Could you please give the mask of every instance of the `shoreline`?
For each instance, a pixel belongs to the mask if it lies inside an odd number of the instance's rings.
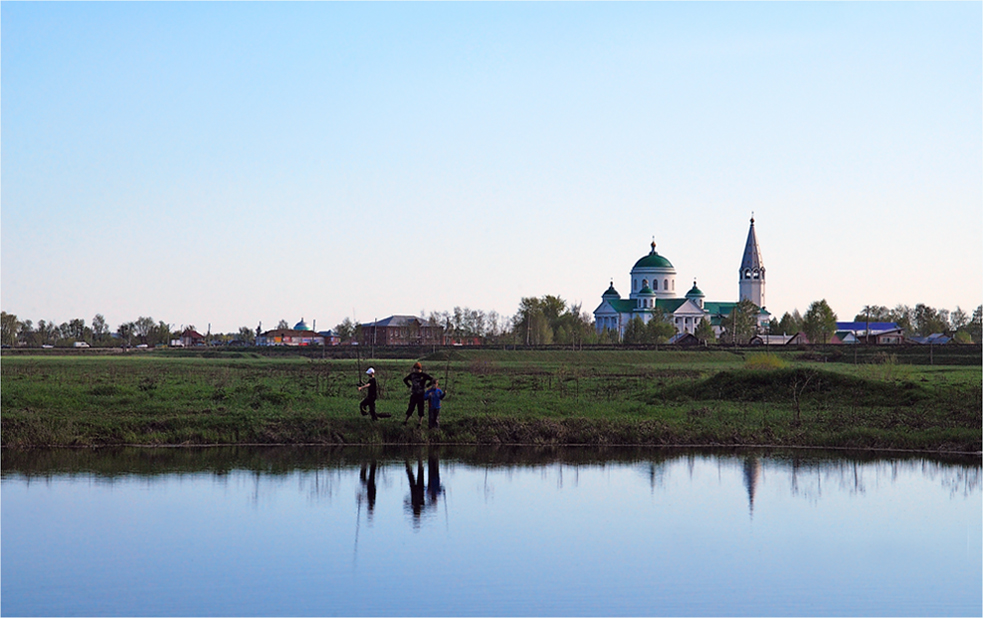
[[[313,443],[257,443],[159,444],[133,443],[84,445],[0,446],[0,449],[15,451],[48,450],[155,449],[189,449],[250,448],[353,448],[398,447],[472,448],[505,447],[528,448],[567,448],[662,449],[685,450],[791,450],[836,451],[877,454],[932,455],[966,457],[983,457],[983,451],[912,449],[885,447],[870,447],[864,448],[840,446],[825,446],[762,444],[628,444],[606,443],[601,445],[591,444],[567,444],[563,443],[547,444],[521,443],[473,444],[429,441],[424,443],[367,443],[363,444]]]

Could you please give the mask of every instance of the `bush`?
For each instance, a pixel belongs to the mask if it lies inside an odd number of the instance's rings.
[[[755,353],[748,355],[745,361],[745,368],[753,370],[769,370],[782,369],[786,367],[787,363],[774,353],[767,352],[765,353]]]

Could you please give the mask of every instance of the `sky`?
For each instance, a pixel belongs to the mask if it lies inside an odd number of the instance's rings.
[[[464,307],[512,316],[523,297],[553,294],[593,312],[610,282],[627,297],[630,269],[656,239],[658,252],[672,262],[684,292],[694,279],[710,301],[737,301],[738,270],[752,212],[767,276],[766,308],[777,317],[823,298],[844,321],[868,305],[924,304],[970,312],[983,301],[983,7],[982,3],[1,3],[0,11],[0,308],[23,319],[60,322],[102,314],[111,327],[144,316],[222,333],[304,319],[324,331],[348,317],[360,321]]]

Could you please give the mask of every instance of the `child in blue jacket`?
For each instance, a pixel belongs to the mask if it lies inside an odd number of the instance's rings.
[[[428,409],[429,413],[428,426],[430,429],[439,428],[439,417],[441,402],[445,395],[445,392],[439,388],[439,381],[434,379],[430,388],[425,392],[424,397],[428,403]]]

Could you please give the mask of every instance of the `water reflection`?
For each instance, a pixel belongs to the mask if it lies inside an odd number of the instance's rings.
[[[900,476],[916,474],[940,485],[952,496],[967,497],[981,492],[981,468],[979,456],[924,456],[789,450],[695,450],[634,448],[620,449],[488,447],[431,447],[407,448],[381,446],[358,448],[285,447],[59,449],[55,450],[2,450],[2,479],[23,479],[28,485],[61,477],[85,476],[97,483],[113,483],[124,479],[209,474],[218,483],[227,486],[233,473],[246,474],[251,481],[253,504],[259,504],[262,491],[272,491],[289,476],[297,476],[315,501],[332,497],[349,469],[357,469],[358,487],[355,497],[357,514],[371,523],[376,514],[380,476],[400,466],[407,482],[402,508],[415,530],[437,510],[441,502],[446,513],[446,489],[441,480],[441,459],[455,466],[471,466],[483,472],[482,490],[487,503],[495,491],[489,480],[489,472],[502,471],[509,475],[518,470],[537,469],[543,476],[555,476],[555,488],[578,487],[581,469],[642,465],[651,491],[665,491],[681,460],[691,482],[700,463],[714,462],[719,482],[724,484],[728,467],[739,467],[748,516],[753,520],[765,474],[772,485],[780,483],[788,494],[815,503],[823,497],[826,485],[849,495],[864,495],[870,484],[895,483]]]
[[[363,500],[367,501],[367,516],[369,521],[371,521],[374,513],[377,492],[376,481],[377,460],[374,458],[367,462],[362,461],[359,476],[363,490],[357,496],[357,500],[360,507]]]
[[[44,615],[143,614],[168,615],[471,615],[477,612],[494,615],[901,615],[980,614],[980,457],[920,457],[785,450],[727,450],[393,447],[311,448],[307,447],[2,451],[3,509],[2,613]],[[441,596],[429,586],[394,587],[383,574],[413,572],[448,585]]]
[[[422,517],[426,511],[430,511],[436,508],[440,497],[444,492],[444,488],[440,480],[440,465],[438,452],[434,450],[428,453],[427,478],[426,485],[424,480],[423,456],[417,458],[415,475],[410,462],[405,462],[405,470],[409,486],[409,494],[404,501],[404,511],[410,515],[414,529],[419,529]]]
[[[761,471],[761,462],[759,457],[748,456],[744,458],[743,473],[744,471],[744,483],[748,494],[749,510],[750,515],[753,517],[755,492]]]
[[[944,486],[953,495],[970,495],[980,490],[981,461],[979,455],[926,455],[829,452],[818,450],[605,448],[547,447],[431,447],[409,448],[389,446],[357,447],[275,447],[139,448],[3,450],[0,477],[22,479],[30,483],[59,477],[83,475],[105,483],[128,478],[151,478],[163,475],[210,474],[218,481],[227,483],[231,472],[248,472],[257,486],[263,481],[296,474],[309,475],[312,494],[330,494],[340,472],[356,467],[361,488],[359,500],[366,502],[368,514],[374,512],[378,488],[377,475],[397,463],[404,469],[410,491],[406,498],[407,512],[419,518],[446,493],[441,481],[441,460],[484,470],[538,469],[556,476],[556,487],[563,488],[567,469],[576,488],[580,469],[642,464],[651,489],[664,487],[669,473],[681,459],[691,478],[698,462],[714,461],[720,470],[738,463],[749,509],[753,513],[764,473],[777,474],[787,478],[791,494],[821,497],[823,483],[834,482],[839,489],[862,495],[868,483],[896,480],[901,474],[915,472]]]

